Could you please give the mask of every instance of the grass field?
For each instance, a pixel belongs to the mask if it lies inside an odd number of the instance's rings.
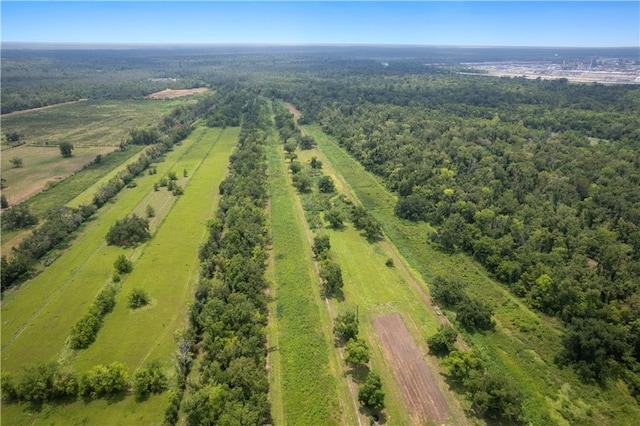
[[[11,205],[22,202],[51,185],[57,184],[61,181],[90,163],[99,154],[103,156],[114,151],[127,137],[130,129],[138,127],[156,124],[162,116],[185,100],[162,101],[138,100],[136,101],[92,101],[62,105],[54,108],[34,111],[14,116],[2,117],[1,124],[4,133],[16,132],[20,134],[24,145],[3,149],[1,165],[7,187],[2,191]],[[62,158],[57,146],[60,142],[70,142],[75,146],[72,158]],[[111,165],[114,160],[125,160],[126,155],[117,155],[98,168],[103,170]],[[14,157],[22,158],[24,166],[19,168],[13,168],[10,162]],[[72,199],[77,194],[65,187],[59,194],[68,194]]]
[[[93,365],[117,360],[128,364],[132,372],[148,359],[160,359],[168,372],[172,372],[173,331],[182,326],[186,310],[185,305],[198,272],[197,248],[206,232],[206,220],[212,213],[217,201],[217,186],[226,171],[228,158],[237,138],[237,129],[227,129],[216,143],[221,131],[200,128],[170,154],[165,162],[158,164],[158,175],[141,177],[137,180],[138,186],[119,195],[116,202],[108,204],[94,221],[89,223],[76,243],[39,276],[5,298],[2,315],[2,353],[3,371],[18,373],[22,365],[59,359],[81,371]],[[104,235],[113,221],[132,211],[138,212],[154,201],[147,197],[152,193],[161,204],[163,197],[174,197],[165,191],[153,192],[153,183],[171,169],[180,173],[186,167],[190,180],[183,179],[181,184],[186,186],[184,195],[179,198],[163,220],[159,220],[153,227],[156,231],[153,239],[145,245],[128,250],[104,245]],[[127,253],[134,261],[134,271],[123,282],[115,310],[105,318],[105,323],[96,342],[88,349],[75,355],[65,349],[65,340],[74,322],[83,314],[101,287],[108,281],[113,269],[113,262],[119,253]],[[92,424],[123,424],[123,413],[131,416],[132,424],[160,423],[167,396],[163,394],[138,405],[131,396],[108,404],[98,401],[87,404],[78,402],[54,408],[45,416],[52,424],[66,424],[80,422],[86,418]],[[145,288],[152,298],[151,305],[135,312],[128,311],[125,298],[132,286]],[[30,414],[17,405],[3,406],[3,419],[11,423]]]
[[[274,300],[270,307],[269,341],[270,397],[275,424],[308,425],[325,425],[342,423],[344,411],[339,402],[338,383],[331,370],[329,351],[333,350],[323,327],[326,323],[325,314],[316,294],[318,281],[311,257],[311,250],[302,226],[303,215],[295,206],[294,195],[287,177],[281,153],[282,147],[272,135],[268,149],[268,156],[273,266],[270,270],[274,282]]]
[[[129,146],[126,151],[116,151],[105,157],[101,163],[92,165],[78,172],[58,183],[54,186],[29,198],[25,203],[33,214],[41,218],[48,209],[56,206],[65,205],[72,207],[77,207],[82,204],[88,204],[92,202],[94,194],[99,186],[105,183],[120,171],[126,168],[127,164],[137,160],[143,148],[142,146]],[[16,246],[27,236],[31,233],[32,229],[3,232],[0,236],[3,255],[9,253],[12,247]]]
[[[342,270],[344,282],[344,302],[331,298],[331,310],[337,312],[347,309],[358,310],[360,316],[361,334],[368,342],[372,348],[372,368],[381,374],[387,397],[387,407],[386,412],[389,424],[411,424],[412,422],[390,369],[384,360],[381,347],[373,329],[371,321],[374,316],[392,313],[400,313],[409,327],[415,341],[424,354],[429,353],[425,339],[435,333],[441,321],[429,303],[425,301],[417,286],[424,286],[418,275],[406,268],[395,247],[387,241],[383,241],[371,244],[356,230],[348,223],[340,230],[325,228],[325,232],[330,236],[331,250]],[[332,177],[339,192],[356,201],[358,200],[348,182],[338,173],[329,160],[320,150],[297,151],[299,160],[306,164],[314,155],[323,162],[323,173]],[[440,385],[443,390],[452,415],[447,424],[464,424],[466,420],[458,402],[451,392],[446,392],[447,385],[440,379]],[[440,371],[435,358],[427,356],[426,359],[429,366],[436,374]],[[389,258],[393,259],[395,267],[389,268],[384,264]]]
[[[2,133],[16,132],[22,135],[21,139],[28,145],[55,146],[62,142],[70,142],[77,148],[83,146],[117,146],[126,139],[129,129],[156,124],[164,114],[168,113],[177,106],[192,101],[184,99],[167,100],[89,101],[64,105],[13,116],[6,116],[1,118]],[[3,151],[3,156],[13,156],[12,151],[17,148],[11,148]]]
[[[2,152],[1,166],[2,170],[2,176],[6,181],[6,188],[2,191],[10,205],[18,204],[46,188],[48,184],[56,184],[70,175],[80,170],[98,155],[105,156],[116,148],[106,146],[80,147],[74,150],[72,158],[62,158],[59,149],[55,147],[40,147],[23,145]],[[10,160],[15,157],[22,158],[24,166],[17,168],[11,166]]]
[[[582,384],[571,370],[558,368],[552,360],[560,346],[561,327],[556,320],[539,315],[531,311],[501,285],[489,278],[485,270],[470,258],[461,254],[447,255],[431,248],[426,242],[429,225],[420,223],[415,224],[397,218],[393,212],[396,198],[383,187],[379,180],[368,172],[317,127],[310,126],[305,129],[312,135],[338,172],[348,181],[358,198],[367,209],[382,225],[385,233],[397,247],[399,252],[421,275],[427,283],[436,275],[459,278],[468,283],[468,292],[491,304],[495,308],[496,331],[465,336],[488,361],[511,377],[517,380],[526,397],[525,410],[527,417],[533,424],[547,424],[549,417],[559,424],[634,424],[634,420],[640,418],[640,407],[627,392],[620,392],[618,383],[611,383],[606,389]]]

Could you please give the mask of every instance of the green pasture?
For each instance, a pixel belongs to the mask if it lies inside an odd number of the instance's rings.
[[[192,101],[178,98],[171,100],[128,100],[88,101],[65,105],[21,114],[1,117],[2,134],[16,132],[22,135],[21,140],[30,145],[55,146],[62,142],[70,142],[77,148],[83,146],[117,146],[127,138],[129,130],[139,127],[154,125],[166,114],[179,105]],[[12,150],[3,151],[3,156]]]
[[[168,172],[194,141],[189,140],[168,155],[166,161],[158,165],[158,175],[136,178],[137,187],[123,189],[113,202],[107,203],[94,218],[84,224],[71,247],[63,252],[58,259],[37,276],[16,289],[3,294],[2,315],[2,370],[14,372],[26,364],[56,360],[72,325],[85,311],[102,286],[110,280],[113,267],[113,262],[122,249],[106,245],[105,235],[114,222],[130,213],[147,193],[151,192],[156,177]]]
[[[342,423],[343,416],[338,397],[339,393],[337,380],[332,371],[330,357],[330,330],[326,330],[326,314],[318,295],[318,281],[312,260],[312,253],[304,231],[302,212],[297,209],[293,192],[283,162],[282,149],[276,138],[271,135],[268,150],[271,226],[274,264],[271,270],[275,282],[269,329],[270,398],[276,424],[307,425],[325,425]]]
[[[424,299],[417,286],[425,287],[424,283],[416,273],[408,269],[394,246],[387,241],[383,241],[371,244],[350,224],[345,222],[345,227],[338,230],[327,228],[323,231],[330,236],[332,256],[341,267],[344,281],[344,301],[331,299],[332,311],[339,312],[348,309],[359,312],[361,337],[367,340],[372,350],[372,369],[381,374],[386,394],[386,413],[390,424],[408,424],[412,422],[395,381],[392,371],[387,365],[371,322],[373,317],[393,313],[400,313],[421,350],[427,355],[426,338],[434,334],[441,323],[435,312]],[[348,182],[338,174],[328,158],[319,149],[297,151],[299,161],[306,163],[314,156],[319,158],[323,163],[322,173],[332,177],[338,191],[352,200],[357,200]],[[452,392],[443,392],[452,413],[449,424],[465,424],[465,417]],[[435,357],[427,356],[426,361],[437,375],[440,371]],[[395,267],[389,267],[384,264],[389,258],[393,259]],[[447,389],[447,385],[441,380],[442,389]]]
[[[81,370],[97,363],[125,362],[133,370],[138,369],[147,360],[160,359],[167,368],[173,365],[174,338],[173,333],[184,325],[186,311],[185,306],[190,299],[199,274],[198,248],[207,236],[207,220],[213,215],[219,196],[218,187],[227,170],[229,156],[237,141],[238,129],[229,128],[220,135],[219,130],[208,130],[199,134],[193,148],[176,163],[174,168],[191,170],[192,176],[186,186],[184,195],[180,196],[134,266],[134,270],[124,278],[114,311],[107,317],[95,343],[86,350],[79,352],[75,362],[76,367]],[[127,296],[134,287],[144,289],[153,301],[149,306],[133,311],[127,305]],[[143,210],[147,203],[141,201],[137,206]]]
[[[61,181],[54,186],[33,196],[24,202],[29,208],[32,213],[39,217],[52,207],[64,205],[72,207],[77,207],[82,204],[90,204],[98,187],[104,184],[121,170],[125,169],[128,164],[137,160],[143,148],[142,146],[128,146],[126,151],[115,151],[105,157],[101,163],[89,166]],[[12,247],[16,246],[33,231],[29,229],[4,232],[0,235],[2,243],[2,253],[7,254]]]
[[[218,184],[226,170],[228,158],[237,138],[237,130],[228,129],[215,145],[221,131],[201,128],[195,131],[183,144],[167,155],[166,161],[158,164],[158,175],[138,177],[136,188],[123,190],[114,203],[107,203],[94,220],[85,225],[75,244],[40,275],[17,290],[6,293],[2,309],[2,370],[19,375],[20,367],[40,362],[60,360],[81,371],[93,365],[118,360],[128,364],[132,372],[147,359],[161,359],[172,374],[173,331],[182,326],[190,287],[197,272],[197,247],[206,233],[206,221],[215,206]],[[190,169],[190,181],[185,191],[148,244],[129,250],[106,246],[104,236],[113,222],[129,213],[147,207],[146,195],[153,192],[153,183],[167,172]],[[135,261],[134,273],[123,281],[115,311],[106,316],[104,325],[92,347],[75,355],[65,347],[65,340],[76,320],[85,313],[96,294],[110,279],[115,258],[124,252]],[[134,313],[126,309],[126,296],[137,276],[143,275],[146,267],[146,281],[153,280],[150,270],[155,271],[155,277],[164,277],[170,282],[160,289],[141,282],[134,285],[145,287],[152,297],[152,305]],[[151,415],[159,422],[162,411],[147,405],[134,404],[132,397],[126,397],[121,404],[139,415]],[[119,345],[130,344],[128,353],[119,358],[122,352],[112,349],[108,336],[111,323],[121,332],[116,339]],[[86,414],[92,414],[94,422],[106,419],[100,409],[101,401],[87,405]],[[52,423],[67,424],[67,410],[63,408],[48,415]],[[13,413],[22,416],[27,415],[13,406],[7,412],[3,406],[3,418],[9,421],[18,417],[4,417]],[[114,404],[109,423],[117,424],[121,421]],[[117,322],[128,321],[127,328],[110,321],[113,317]],[[147,347],[142,346],[146,339],[153,340]],[[165,188],[164,195],[157,192],[159,199],[167,196]],[[155,261],[167,265],[162,270]],[[125,308],[125,318],[121,317],[121,308]],[[93,350],[96,356],[84,353]]]
[[[427,235],[430,229],[429,224],[409,222],[398,218],[393,213],[396,197],[384,188],[379,179],[369,173],[331,138],[314,126],[307,126],[306,130],[316,139],[320,148],[353,189],[361,203],[382,225],[385,233],[408,263],[419,272],[427,282],[437,275],[460,278],[468,284],[468,293],[482,299],[495,308],[496,332],[468,334],[463,337],[495,366],[517,380],[526,398],[524,406],[527,418],[534,424],[548,424],[550,420],[560,424],[570,424],[576,421],[586,424],[633,424],[632,419],[640,418],[640,406],[626,391],[620,392],[621,383],[611,383],[605,388],[583,384],[571,370],[558,368],[553,359],[561,343],[562,328],[558,321],[533,312],[501,285],[490,278],[485,270],[472,259],[462,254],[448,255],[433,249],[427,242]],[[584,410],[585,405],[591,406],[593,410]]]

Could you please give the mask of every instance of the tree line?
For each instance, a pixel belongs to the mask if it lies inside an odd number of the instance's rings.
[[[266,367],[266,339],[267,303],[264,291],[267,286],[264,275],[267,256],[265,250],[268,235],[265,210],[267,201],[265,144],[269,120],[267,105],[263,99],[255,98],[249,102],[242,116],[242,127],[235,152],[231,156],[228,175],[219,187],[221,196],[217,215],[209,221],[209,238],[199,251],[202,264],[201,278],[190,313],[189,341],[182,342],[202,354],[196,378],[177,391],[166,412],[166,421],[175,424],[181,406],[188,425],[215,424],[266,424],[270,422],[270,407],[267,396],[268,386]],[[191,367],[187,359],[181,368],[184,374]]]

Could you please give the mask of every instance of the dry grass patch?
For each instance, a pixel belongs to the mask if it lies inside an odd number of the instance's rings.
[[[180,97],[187,96],[208,91],[208,88],[194,88],[192,89],[165,89],[161,91],[150,94],[147,98],[154,99],[171,99]]]

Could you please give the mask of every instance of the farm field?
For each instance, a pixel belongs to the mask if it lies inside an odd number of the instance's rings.
[[[14,372],[27,363],[59,359],[80,371],[98,363],[123,362],[129,366],[131,373],[144,364],[145,360],[159,359],[168,373],[172,374],[173,331],[182,327],[186,313],[185,304],[198,273],[197,248],[206,233],[206,221],[217,204],[217,186],[226,172],[229,156],[237,140],[238,129],[225,130],[198,128],[158,166],[158,175],[139,177],[138,186],[119,196],[116,204],[110,203],[95,221],[91,222],[75,244],[42,274],[14,294],[8,295],[3,306],[3,370]],[[135,402],[132,396],[108,403],[100,399],[91,403],[77,402],[52,409],[47,415],[47,421],[56,424],[81,423],[120,424],[124,421],[137,424],[160,423],[167,396],[163,394],[148,399],[143,404]],[[65,349],[64,341],[75,321],[82,315],[97,292],[109,279],[115,257],[124,251],[134,262],[134,271],[123,279],[115,310],[106,316],[104,325],[93,345],[87,350],[74,354]],[[104,245],[104,236],[110,224],[130,211],[142,214],[147,203],[155,207],[157,220],[150,225],[155,237],[150,242],[135,249],[121,249]],[[186,193],[177,199],[163,190],[156,192],[152,189],[154,181],[170,170],[180,173],[185,168],[190,176],[179,181]],[[133,286],[144,288],[151,296],[152,304],[133,313],[126,306],[126,297]],[[27,415],[18,404],[3,407],[3,419],[24,419]],[[41,350],[37,347],[39,333],[47,333],[47,345]],[[202,238],[176,238],[182,231]],[[31,317],[14,318],[19,310],[28,311]],[[50,321],[56,321],[54,329],[43,327]],[[69,300],[77,302],[68,308]],[[63,270],[74,271],[71,276]],[[9,332],[14,336],[5,340]]]
[[[105,183],[121,170],[125,169],[128,164],[137,160],[144,147],[137,145],[129,145],[126,151],[116,151],[103,158],[101,163],[92,165],[61,181],[53,187],[34,195],[24,202],[31,212],[38,217],[42,217],[45,212],[53,207],[63,205],[76,208],[82,204],[88,204],[92,202],[94,194],[97,188]],[[5,231],[0,236],[2,243],[2,254],[6,254],[32,232],[32,229]]]
[[[342,423],[345,407],[340,405],[338,389],[340,385],[331,367],[330,354],[333,350],[325,312],[318,295],[318,282],[311,256],[311,249],[302,226],[303,214],[295,207],[295,199],[283,162],[280,145],[272,135],[268,149],[268,159],[271,227],[273,251],[271,272],[274,282],[273,301],[270,307],[269,343],[270,397],[274,419],[277,424],[325,425]]]
[[[115,147],[105,146],[81,147],[74,149],[72,158],[62,158],[59,149],[55,147],[46,147],[22,145],[2,152],[1,166],[3,171],[2,177],[6,180],[6,187],[3,192],[8,201],[10,206],[20,203],[45,189],[49,182],[56,184],[81,169],[95,159],[97,155],[105,156],[114,151]],[[10,162],[13,157],[22,158],[24,165],[18,168],[12,167]]]
[[[381,373],[387,397],[386,410],[388,424],[422,424],[427,421],[441,422],[438,424],[465,424],[466,420],[462,408],[439,375],[440,371],[436,359],[428,354],[426,338],[435,333],[443,318],[437,316],[424,289],[425,285],[413,272],[404,265],[404,260],[391,243],[385,240],[371,244],[350,224],[345,224],[344,228],[337,230],[327,228],[323,231],[330,236],[331,250],[342,270],[344,283],[344,301],[333,299],[329,301],[331,311],[338,312],[346,309],[359,310],[361,330],[372,348],[372,369]],[[429,373],[436,378],[431,394],[424,392],[428,388],[419,386],[428,376],[416,378],[417,386],[408,388],[410,392],[415,392],[420,403],[415,406],[409,406],[403,393],[403,383],[385,357],[384,341],[373,325],[377,319],[391,314],[401,315],[410,330],[408,337],[419,351],[419,357],[420,367],[416,366],[420,371]],[[300,161],[304,163],[314,156],[320,158],[323,163],[323,173],[333,178],[339,191],[355,202],[358,202],[349,183],[338,173],[329,160],[319,149],[298,151]],[[440,406],[434,407],[427,404],[431,400],[441,401]],[[394,261],[393,269],[385,265],[388,258]]]
[[[28,145],[47,146],[51,145],[55,146],[62,142],[71,142],[76,149],[83,146],[117,146],[126,139],[129,131],[134,128],[149,126],[157,123],[163,115],[168,113],[177,106],[191,101],[187,99],[176,99],[174,100],[161,100],[89,101],[62,105],[52,108],[34,111],[23,114],[1,117],[2,133],[16,132],[21,135],[21,140]],[[3,151],[3,156],[12,157],[12,148]]]
[[[430,248],[426,243],[426,236],[430,229],[429,225],[423,223],[417,224],[399,219],[393,213],[396,197],[385,189],[380,182],[337,145],[334,139],[328,136],[315,126],[305,126],[306,130],[316,139],[320,148],[332,163],[336,170],[346,179],[365,208],[381,223],[386,234],[409,264],[418,271],[427,282],[437,275],[460,278],[468,283],[469,293],[487,302],[495,308],[496,332],[487,333],[465,334],[465,338],[497,368],[516,379],[527,399],[524,408],[527,416],[536,424],[543,424],[548,416],[560,424],[567,424],[565,418],[575,415],[582,417],[593,416],[593,411],[586,409],[590,406],[596,407],[598,415],[593,418],[594,424],[630,424],[631,419],[640,418],[640,407],[629,397],[624,397],[616,392],[615,385],[595,391],[582,383],[570,370],[558,368],[552,359],[559,349],[561,332],[557,321],[534,313],[504,288],[489,278],[485,270],[471,259],[461,254],[448,255]]]

